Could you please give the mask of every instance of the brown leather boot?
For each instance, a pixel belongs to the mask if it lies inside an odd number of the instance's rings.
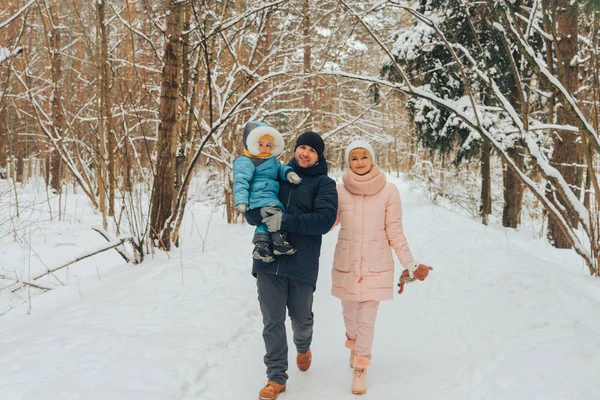
[[[259,394],[259,400],[273,400],[277,398],[280,393],[286,391],[286,386],[272,381],[268,381]]]
[[[312,356],[310,348],[304,353],[297,353],[297,358],[296,360],[298,369],[303,372],[307,371],[310,367],[311,366]]]

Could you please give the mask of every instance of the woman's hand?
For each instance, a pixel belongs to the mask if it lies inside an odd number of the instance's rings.
[[[419,264],[417,268],[413,273],[415,278],[421,281],[425,280],[429,273],[429,271],[433,270],[433,268],[424,264]]]
[[[405,269],[402,273],[400,277],[399,282],[397,285],[399,287],[398,294],[402,293],[404,289],[404,285],[408,282],[414,281],[412,280],[417,279],[423,282],[428,275],[430,270],[433,270],[433,268],[429,266],[420,263],[413,273],[414,275],[414,279],[410,279],[409,271]]]
[[[405,269],[401,274],[399,281],[400,282],[396,285],[399,287],[398,294],[400,294],[403,292],[406,281],[405,279],[409,278],[409,274],[408,270]]]

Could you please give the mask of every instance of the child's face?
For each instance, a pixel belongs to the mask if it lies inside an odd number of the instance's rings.
[[[262,138],[258,140],[259,150],[259,154],[271,154],[272,148],[271,141],[267,138]]]

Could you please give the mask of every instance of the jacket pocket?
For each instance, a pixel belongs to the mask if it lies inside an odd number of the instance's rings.
[[[394,269],[394,262],[391,249],[387,241],[377,241],[371,245],[365,261],[368,266],[369,271],[376,273],[389,271]]]
[[[333,266],[336,270],[345,272],[349,272],[351,268],[350,251],[350,244],[347,240],[339,239],[335,249],[334,255]]]

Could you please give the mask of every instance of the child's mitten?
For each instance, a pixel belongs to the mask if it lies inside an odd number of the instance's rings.
[[[244,213],[247,211],[248,211],[248,205],[244,203],[241,203],[237,205],[236,208],[238,211],[239,212],[243,214]]]
[[[298,174],[292,171],[287,174],[287,178],[288,182],[289,182],[296,185],[300,184],[302,179],[298,176]]]

